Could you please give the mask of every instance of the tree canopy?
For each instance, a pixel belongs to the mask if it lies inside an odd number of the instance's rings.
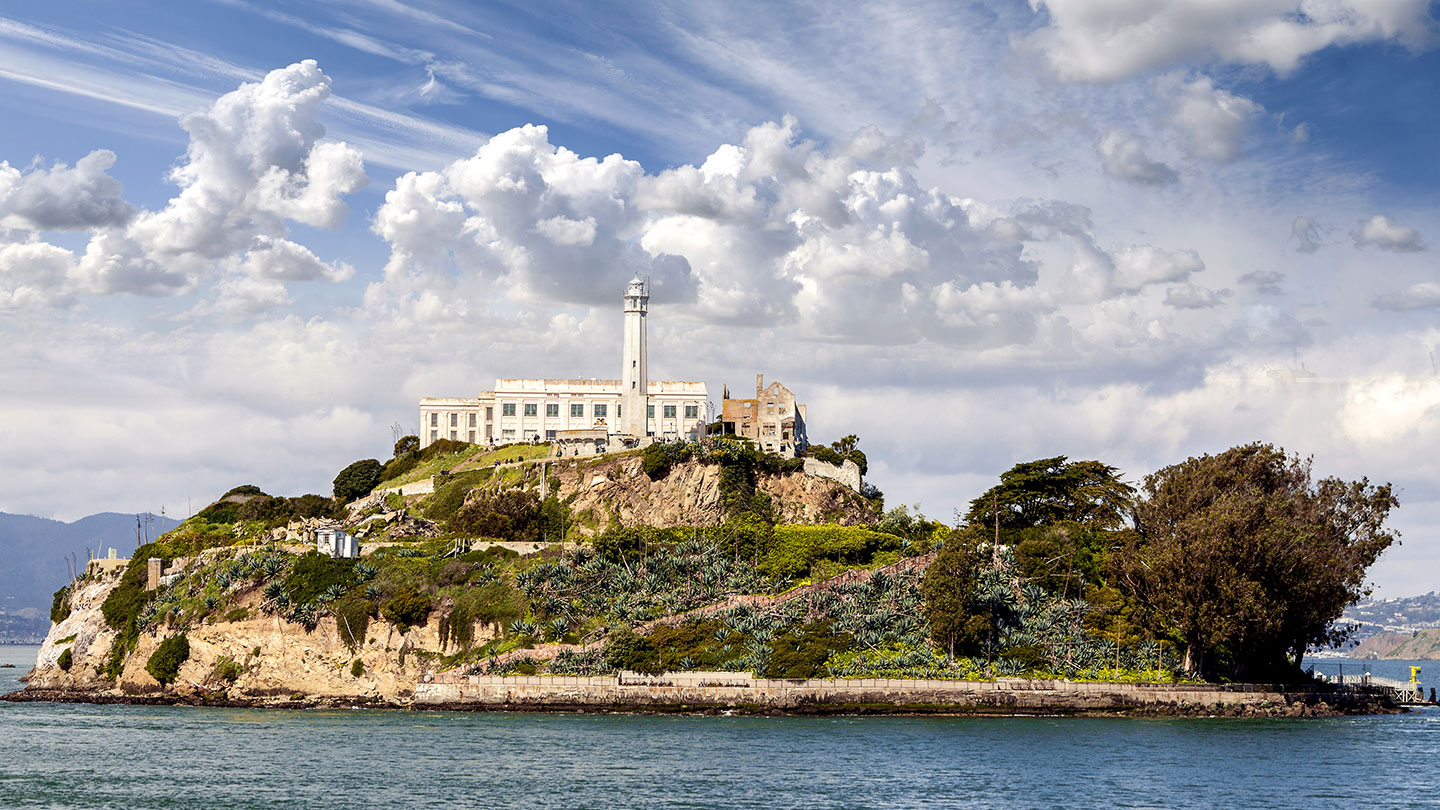
[[[335,497],[347,501],[362,497],[370,493],[382,480],[382,465],[377,459],[365,459],[354,462],[342,470],[333,481],[333,492]]]
[[[1346,607],[1365,595],[1364,572],[1395,539],[1383,525],[1390,510],[1399,504],[1388,486],[1328,478],[1312,483],[1310,462],[1265,443],[1236,447],[1218,455],[1195,457],[1147,475],[1136,511],[1137,533],[1111,555],[1111,569],[1138,609],[1139,618],[1152,632],[1177,636],[1186,647],[1186,670],[1208,675],[1226,674],[1239,678],[1282,677],[1298,668],[1308,646],[1331,640],[1330,627]]]
[[[1065,455],[1017,464],[1001,475],[1000,483],[973,500],[963,520],[970,525],[993,526],[997,518],[1002,531],[1033,528],[1069,521],[1100,529],[1118,529],[1124,524],[1134,504],[1134,488],[1119,479],[1117,469],[1097,461],[1068,462]]]

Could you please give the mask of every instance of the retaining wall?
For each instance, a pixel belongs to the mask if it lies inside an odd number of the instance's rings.
[[[824,679],[788,680],[756,678],[746,673],[716,672],[689,672],[650,677],[625,672],[617,676],[470,676],[438,675],[416,686],[414,704],[453,708],[528,709],[577,708],[604,709],[677,709],[733,708],[757,710],[840,712],[867,709],[932,712],[1053,713],[1119,712],[1160,707],[1278,707],[1339,697],[1333,694],[1269,685],[1083,683],[1003,678],[992,681],[965,681],[898,679]]]

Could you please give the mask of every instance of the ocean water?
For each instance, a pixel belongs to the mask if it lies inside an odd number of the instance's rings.
[[[1402,808],[1440,806],[1440,709],[1426,709],[1400,716],[1318,719],[934,718],[780,718],[357,711],[299,711],[0,703],[0,808],[648,808],[900,808],[1031,807]],[[0,647],[0,662],[17,663],[18,669],[0,669],[0,691],[13,691],[34,657],[35,647]]]

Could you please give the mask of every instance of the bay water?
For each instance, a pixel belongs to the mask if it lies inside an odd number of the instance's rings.
[[[1387,808],[1440,807],[1440,710],[1430,708],[1394,716],[1306,719],[722,717],[339,710],[294,711],[0,702],[0,808],[645,808],[799,808],[1112,807]],[[0,692],[14,691],[34,660],[36,647],[0,646],[0,662],[17,665],[0,671]],[[1369,663],[1376,675],[1409,674],[1404,662],[1344,662],[1347,675]],[[1430,662],[1432,680],[1440,684],[1440,662]]]

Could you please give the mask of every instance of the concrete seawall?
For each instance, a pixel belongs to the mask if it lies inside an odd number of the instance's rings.
[[[652,677],[626,673],[616,676],[438,676],[417,685],[412,703],[416,707],[489,710],[608,710],[700,711],[714,709],[748,712],[817,713],[883,712],[949,714],[1191,714],[1206,713],[1301,716],[1386,710],[1380,697],[1369,693],[1255,684],[1159,684],[1095,683],[1001,678],[995,681],[962,681],[895,679],[825,679],[787,680],[754,678],[745,673],[687,672]]]

